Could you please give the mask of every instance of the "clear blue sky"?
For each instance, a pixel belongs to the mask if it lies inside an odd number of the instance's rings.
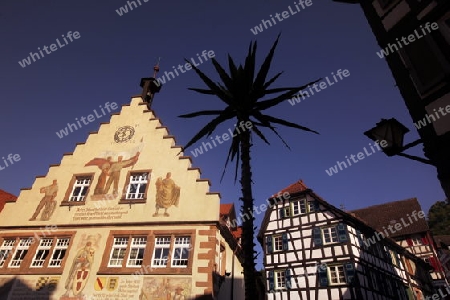
[[[347,210],[416,196],[426,212],[435,201],[445,199],[433,168],[401,157],[390,158],[379,152],[332,176],[328,176],[325,171],[349,155],[358,153],[371,142],[363,133],[382,118],[395,117],[412,130],[405,138],[408,143],[418,137],[413,124],[385,61],[375,55],[379,48],[359,6],[314,0],[313,5],[255,36],[250,30],[271,14],[280,13],[295,2],[254,1],[150,1],[122,16],[115,12],[127,2],[120,0],[102,1],[4,0],[0,3],[0,38],[2,42],[0,61],[0,125],[2,136],[0,155],[19,154],[22,160],[0,172],[0,188],[18,195],[20,188],[31,187],[36,175],[45,175],[50,164],[58,164],[64,152],[73,152],[76,142],[85,142],[88,132],[97,130],[100,123],[109,121],[106,116],[59,140],[55,133],[77,118],[87,115],[104,102],[130,103],[130,96],[140,94],[139,78],[151,76],[156,57],[161,56],[161,74],[204,50],[213,50],[219,62],[225,63],[227,52],[241,62],[251,40],[258,39],[260,63],[278,34],[282,32],[279,48],[273,62],[272,75],[279,71],[284,71],[277,86],[297,86],[344,68],[350,71],[349,77],[292,107],[287,101],[268,111],[273,115],[320,131],[320,136],[292,129],[279,129],[292,150],[286,149],[274,135],[268,133],[272,146],[267,146],[257,139],[252,150],[252,159],[255,203],[262,203],[271,195],[300,178],[319,195],[336,206],[343,204]],[[177,115],[204,109],[223,108],[219,100],[187,91],[188,87],[205,87],[192,70],[166,83],[155,99],[153,108],[180,145],[184,144],[208,121],[207,117],[189,120],[179,119]],[[194,166],[201,168],[203,177],[212,180],[212,191],[220,192],[224,203],[233,201],[239,205],[240,185],[234,184],[232,168],[221,184],[220,177],[229,144],[224,144],[194,159]],[[44,45],[49,45],[68,31],[79,31],[80,38],[24,68],[17,63]],[[211,62],[199,66],[206,73],[215,77]],[[219,135],[233,126],[232,121],[216,130]],[[423,155],[420,146],[409,153]]]

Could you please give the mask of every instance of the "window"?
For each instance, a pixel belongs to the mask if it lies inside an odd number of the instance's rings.
[[[128,243],[128,237],[115,237],[112,249],[108,266],[113,267],[118,266],[116,267],[120,267],[122,266],[126,251]]]
[[[13,249],[15,242],[16,242],[15,239],[5,239],[3,242],[2,246],[0,248],[0,267],[3,267],[6,260],[9,254]]]
[[[20,239],[17,247],[16,248],[12,258],[9,264],[9,267],[18,268],[21,264],[24,259],[24,258],[28,252],[29,248],[33,241],[33,238],[23,238],[21,239]]]
[[[315,246],[320,246],[324,244],[329,244],[341,242],[348,242],[348,236],[346,224],[340,223],[334,226],[324,227],[314,227],[312,231],[312,235],[313,241]]]
[[[174,248],[173,254],[172,257],[172,267],[185,267],[188,265],[188,261],[190,246],[190,237],[186,236],[187,237],[175,237]]]
[[[131,172],[128,178],[128,181],[126,185],[126,190],[125,199],[129,200],[136,199],[145,199],[146,197],[146,193],[148,185],[149,176],[149,172]]]
[[[166,236],[164,237],[157,237],[155,241],[155,246],[152,261],[152,267],[164,267],[167,265],[168,257],[170,249],[170,242],[171,238],[170,236]]]
[[[72,192],[69,198],[69,201],[74,201],[78,202],[86,200],[85,199],[86,194],[91,182],[91,177],[77,177],[73,186]]]
[[[427,93],[431,89],[444,80],[445,74],[449,72],[449,64],[436,44],[431,35],[427,35],[417,40],[406,47],[399,50],[401,56],[413,82],[418,92],[423,95]]]
[[[57,238],[56,240],[56,244],[53,251],[50,261],[48,266],[53,268],[60,267],[61,267],[62,263],[63,260],[66,254],[67,250],[69,246],[70,238]]]
[[[57,237],[50,234],[46,234],[41,231],[40,235],[32,237],[21,233],[18,237],[7,236],[9,237],[0,237],[0,274],[50,274],[54,275],[58,274],[62,274],[66,257],[70,244],[70,239],[74,232],[68,231],[58,231],[59,234],[67,237]]]
[[[53,242],[53,239],[49,238],[43,238],[45,239],[41,239],[35,255],[32,261],[31,266],[32,267],[41,267],[43,266],[46,259],[50,252],[51,247]]]
[[[322,230],[324,241],[325,244],[334,243],[338,242],[337,230],[336,227],[329,227],[327,228],[323,228]]]
[[[309,201],[306,199],[299,199],[301,200],[296,200],[291,202],[292,216],[303,214],[310,213],[314,212],[318,210],[318,202],[316,201]]]
[[[63,206],[70,206],[85,205],[87,199],[85,198],[88,196],[93,177],[94,177],[94,173],[85,173],[83,174],[75,174],[72,178],[69,184],[64,197],[60,205]]]
[[[290,269],[284,269],[280,270],[272,270],[268,272],[269,288],[270,291],[281,290],[290,289],[291,287],[291,280]]]
[[[280,235],[276,235],[278,236],[274,236],[273,239],[274,251],[282,251],[283,249],[283,245],[282,236]]]
[[[339,265],[335,266],[330,266],[329,268],[330,280],[330,284],[333,285],[337,285],[346,283],[345,278],[344,270],[344,266],[342,265]]]
[[[266,237],[266,247],[267,253],[277,252],[281,251],[285,251],[289,250],[288,238],[288,234],[287,233],[283,233],[283,234],[274,235],[274,236],[270,235]]]
[[[355,276],[355,271],[353,263],[347,263],[335,265],[321,265],[327,268],[323,267],[317,268],[318,272],[318,278],[320,286],[325,287],[323,286],[336,285],[351,284]]]
[[[133,237],[131,243],[131,247],[129,257],[127,263],[128,267],[132,266],[133,267],[142,265],[145,249],[147,242],[147,237]]]
[[[132,232],[118,231],[111,231],[107,241],[106,247],[112,250],[104,254],[98,273],[101,274],[184,274],[192,274],[192,265],[194,254],[192,250],[192,245],[195,240],[195,230],[176,230],[146,231],[137,230]]]

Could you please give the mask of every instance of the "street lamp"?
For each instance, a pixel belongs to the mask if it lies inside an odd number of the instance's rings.
[[[389,119],[383,119],[373,128],[363,133],[374,141],[380,141],[384,140],[387,142],[387,146],[382,148],[384,153],[388,156],[400,156],[417,161],[421,162],[425,164],[434,165],[431,161],[423,158],[403,153],[402,152],[423,142],[421,139],[415,141],[404,146],[403,145],[404,135],[410,130],[394,118]]]

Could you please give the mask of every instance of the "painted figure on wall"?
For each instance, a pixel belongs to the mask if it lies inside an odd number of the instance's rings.
[[[109,171],[109,177],[104,190],[104,193],[108,193],[108,192],[110,188],[111,184],[113,184],[113,194],[118,194],[118,185],[120,177],[120,171],[124,168],[132,166],[137,163],[140,153],[141,152],[137,152],[136,155],[127,160],[121,160],[124,158],[120,155],[117,162],[112,162]]]
[[[97,166],[101,171],[96,185],[94,191],[94,196],[104,195],[107,194],[110,189],[111,185],[113,185],[113,194],[118,195],[118,187],[120,176],[120,171],[124,168],[132,166],[137,163],[140,153],[141,152],[136,152],[136,154],[129,159],[123,161],[123,156],[118,156],[118,160],[116,162],[112,161],[111,155],[106,158],[95,158],[84,165],[87,166]]]
[[[139,300],[183,300],[190,299],[191,285],[191,280],[188,278],[169,278],[159,277],[157,278],[144,278],[143,283],[139,297]]]
[[[111,165],[112,158],[113,157],[109,156],[105,159],[106,158],[95,158],[84,165],[87,166],[96,166],[101,170],[101,174],[100,174],[96,185],[94,191],[94,195],[102,195],[104,194],[104,190]]]
[[[86,284],[89,277],[94,259],[96,240],[93,236],[88,236],[87,239],[83,239],[84,246],[78,250],[74,258],[67,278],[65,283],[65,287],[66,291],[60,299],[73,299],[68,296],[72,293],[76,299],[83,299],[83,296],[82,292]]]
[[[44,209],[41,216],[40,220],[45,221],[49,220],[54,211],[56,206],[56,202],[54,199],[57,195],[58,189],[57,180],[53,180],[53,182],[51,185],[43,187],[40,189],[40,193],[44,193],[45,195],[40,201],[33,215],[28,221],[32,221],[36,220],[37,216],[38,216],[42,209]]]
[[[168,217],[169,215],[167,211],[172,205],[178,207],[180,195],[180,187],[176,185],[174,181],[171,178],[171,172],[167,172],[165,180],[160,177],[158,178],[155,184],[156,186],[156,206],[155,204],[156,211],[153,215],[153,217],[159,216],[159,209],[164,209],[164,217]]]

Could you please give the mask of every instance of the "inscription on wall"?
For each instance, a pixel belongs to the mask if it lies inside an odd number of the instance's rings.
[[[76,209],[73,217],[73,221],[80,221],[101,220],[118,220],[122,219],[124,214],[128,214],[130,210],[123,206],[119,206],[117,207],[112,207],[90,208],[80,207]]]

